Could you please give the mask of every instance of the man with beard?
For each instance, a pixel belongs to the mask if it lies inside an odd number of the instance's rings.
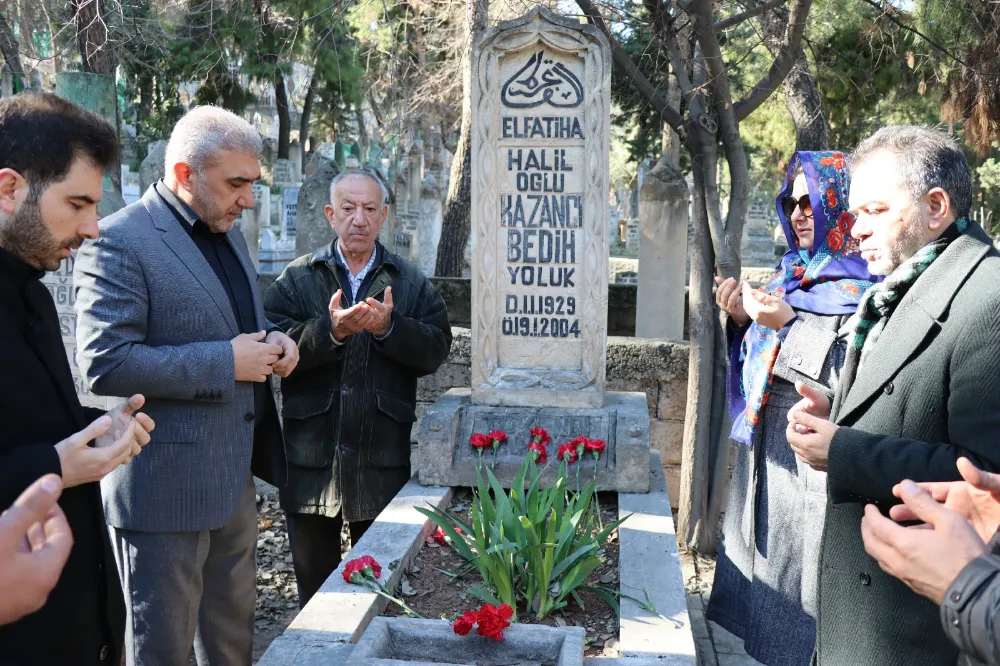
[[[944,133],[922,127],[896,126],[884,128],[858,146],[853,157],[850,205],[857,218],[852,232],[872,273],[887,276],[863,298],[832,408],[827,397],[802,387],[803,400],[789,412],[788,442],[803,461],[828,473],[828,501],[821,551],[816,656],[819,666],[932,666],[955,663],[959,651],[942,630],[936,604],[910,590],[903,582],[887,574],[865,550],[861,528],[866,505],[885,513],[899,501],[892,488],[905,479],[921,482],[959,480],[956,461],[964,456],[981,469],[1000,470],[1000,290],[1000,257],[981,227],[969,219],[973,188],[969,167],[960,148]]]
[[[131,413],[143,405],[143,395],[133,395],[123,407],[108,414],[79,405],[53,300],[40,278],[45,270],[55,270],[84,239],[98,237],[97,212],[105,166],[116,162],[118,147],[115,131],[101,118],[69,102],[49,94],[23,94],[0,101],[0,338],[0,382],[5,388],[0,405],[0,420],[5,426],[0,443],[0,507],[8,507],[43,474],[59,474],[64,489],[58,501],[75,541],[61,575],[40,610],[0,627],[0,664],[117,664],[124,625],[121,588],[114,573],[114,560],[104,523],[97,481],[132,458],[148,440],[154,423],[147,415]],[[22,553],[40,548],[50,535],[45,528],[17,547]]]
[[[165,179],[151,186],[142,199],[101,222],[101,238],[84,243],[76,263],[78,364],[95,394],[124,395],[141,389],[148,397],[147,411],[163,423],[145,457],[102,481],[105,509],[125,594],[128,617],[125,646],[127,665],[176,666],[187,663],[193,643],[198,664],[245,666],[252,661],[257,520],[251,465],[256,475],[280,485],[285,470],[281,437],[268,380],[272,373],[287,377],[298,361],[296,343],[264,320],[254,268],[244,239],[234,223],[243,210],[253,208],[252,183],[260,177],[261,137],[246,121],[223,109],[204,105],[189,112],[176,125],[166,148]]]

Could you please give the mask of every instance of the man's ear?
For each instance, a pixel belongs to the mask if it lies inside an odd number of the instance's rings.
[[[335,229],[334,222],[334,207],[330,204],[326,204],[323,210],[326,217],[331,227],[331,228]]]
[[[947,224],[953,221],[954,217],[949,194],[943,188],[935,187],[930,190],[927,194],[928,206],[928,229],[933,232],[939,232],[943,230]]]
[[[190,166],[182,162],[176,162],[173,167],[173,173],[175,181],[184,189],[190,192],[193,188],[191,181],[191,179],[194,173]]]
[[[29,188],[27,183],[20,173],[10,168],[4,168],[0,170],[0,211],[8,215],[13,215],[27,197]]]

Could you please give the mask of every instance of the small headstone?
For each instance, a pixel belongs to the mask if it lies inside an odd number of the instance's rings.
[[[298,182],[295,173],[295,165],[291,160],[285,159],[279,159],[275,161],[273,169],[273,183],[282,188],[295,186]]]
[[[405,259],[410,260],[411,256],[411,249],[412,237],[411,233],[398,231],[393,234],[393,252]]]
[[[126,206],[140,199],[142,194],[140,174],[132,172],[127,165],[123,164],[121,168],[122,170],[121,176],[122,184],[122,196]]]
[[[438,246],[441,236],[443,216],[443,205],[441,191],[436,180],[429,171],[421,187],[420,215],[417,219],[417,238],[418,252],[414,258],[423,274],[427,276],[433,276],[435,272]]]
[[[288,187],[282,189],[282,203],[280,229],[281,239],[294,239],[296,235],[296,227],[298,199],[301,187]]]
[[[631,218],[626,221],[625,229],[626,237],[625,241],[626,245],[626,249],[632,252],[638,251],[640,242],[639,225],[639,220],[636,218]]]
[[[152,185],[162,178],[165,172],[165,154],[167,142],[163,140],[158,140],[149,144],[147,155],[143,160],[140,166],[139,174],[140,180],[140,188],[143,193]]]

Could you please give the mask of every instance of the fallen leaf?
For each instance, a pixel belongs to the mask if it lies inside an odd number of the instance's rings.
[[[616,580],[617,576],[615,572],[610,572],[601,576],[599,579],[601,583],[608,584],[612,583]]]

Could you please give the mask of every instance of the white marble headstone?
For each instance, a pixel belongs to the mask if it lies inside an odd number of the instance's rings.
[[[477,404],[567,407],[595,407],[604,405],[607,304],[610,78],[610,48],[598,29],[540,7],[517,19],[501,23],[482,34],[473,51],[472,228],[477,239],[472,256],[473,317],[472,397]]]

